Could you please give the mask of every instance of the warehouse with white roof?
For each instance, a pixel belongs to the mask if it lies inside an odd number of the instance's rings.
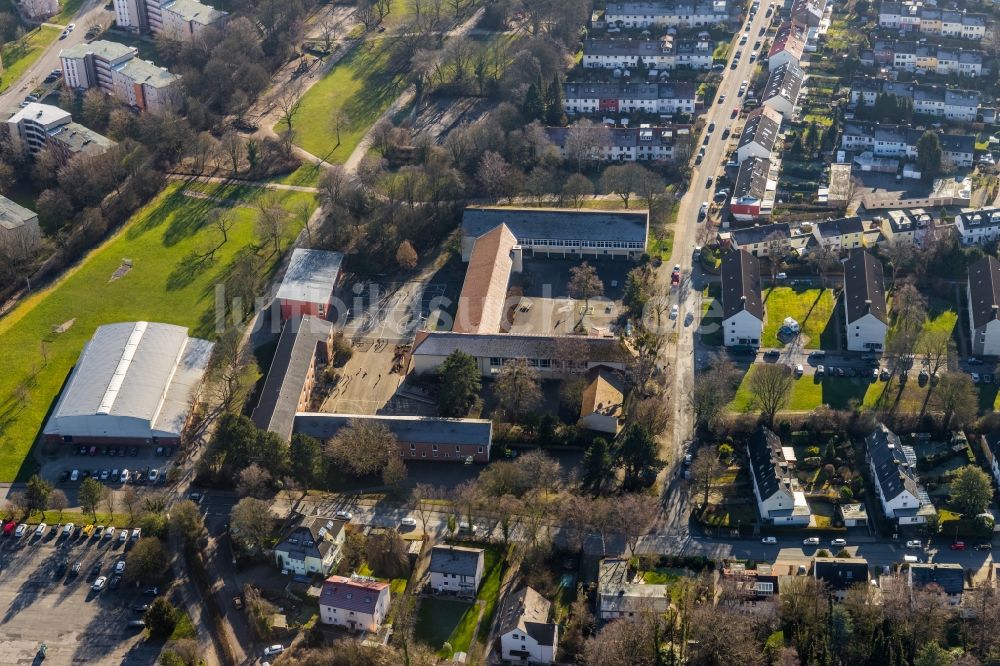
[[[168,324],[139,321],[110,324],[99,327],[84,348],[44,429],[45,441],[79,444],[178,444],[209,363],[213,346],[212,342],[190,337],[186,328]]]

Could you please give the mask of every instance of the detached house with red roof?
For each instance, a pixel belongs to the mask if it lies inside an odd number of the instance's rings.
[[[320,619],[325,624],[344,627],[350,631],[361,631],[378,632],[390,607],[390,598],[389,583],[356,576],[349,578],[335,575],[328,578],[324,584],[319,600]]]

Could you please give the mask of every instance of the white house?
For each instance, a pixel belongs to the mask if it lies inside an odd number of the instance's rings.
[[[803,492],[798,488],[793,471],[795,460],[790,448],[782,447],[780,439],[774,432],[762,426],[747,441],[747,451],[750,467],[754,493],[762,521],[780,525],[808,525],[810,521],[810,511]]]
[[[768,68],[772,70],[788,64],[799,65],[804,53],[806,37],[801,27],[789,21],[785,21],[781,24],[776,33],[768,53]]]
[[[101,40],[88,43],[81,43],[62,50],[59,55],[63,71],[63,77],[67,87],[75,89],[97,88],[103,92],[114,96],[122,102],[140,110],[158,113],[174,109],[181,102],[180,87],[180,77],[137,57],[137,50],[123,44]]]
[[[1000,487],[1000,430],[995,430],[988,434],[982,436],[982,451],[988,462],[989,470],[997,486]]]
[[[727,346],[744,345],[759,347],[763,329],[764,309],[761,293],[759,265],[758,259],[745,250],[734,250],[723,255],[721,270],[724,344]]]
[[[634,582],[633,573],[629,571],[628,560],[623,558],[606,558],[600,561],[598,583],[597,619],[603,622],[622,617],[632,617],[639,613],[665,613],[670,605],[670,586],[666,585]]]
[[[972,342],[972,353],[977,356],[1000,356],[1000,261],[988,254],[969,266],[967,293],[969,306],[970,326]]]
[[[429,570],[431,587],[437,592],[451,592],[460,595],[474,597],[482,579],[484,568],[484,549],[447,545],[436,545],[432,550]]]
[[[337,561],[345,538],[344,521],[335,520],[320,516],[302,517],[286,534],[274,548],[275,561],[278,568],[299,575],[319,574],[326,575]]]
[[[874,431],[866,437],[867,456],[875,489],[884,514],[889,521],[896,521],[901,525],[923,524],[935,511],[927,494],[918,482],[916,470],[916,457],[912,447],[902,445],[897,435],[891,431],[883,424],[879,423]]]
[[[333,575],[325,581],[319,599],[320,620],[325,624],[343,627],[352,632],[378,632],[390,607],[390,594],[389,583],[358,576],[348,577]]]
[[[772,69],[769,76],[763,92],[761,101],[764,106],[771,108],[781,114],[784,119],[791,119],[798,100],[799,93],[804,77],[804,71],[796,64],[790,61],[782,65]]]
[[[621,375],[610,368],[598,366],[587,372],[587,384],[582,396],[579,425],[590,430],[616,435],[624,424],[625,384]]]
[[[652,114],[694,114],[697,103],[696,87],[692,83],[686,82],[655,83],[591,82],[593,83],[564,83],[563,98],[564,109],[569,115],[580,114],[613,113],[641,111]]]
[[[851,351],[883,351],[889,322],[885,294],[882,264],[874,257],[863,249],[853,251],[844,264],[844,301],[846,320],[847,349]]]
[[[605,23],[610,27],[637,28],[645,28],[653,26],[686,26],[693,27],[708,26],[729,21],[729,8],[726,0],[712,0],[708,2],[693,0],[686,0],[679,2],[652,2],[648,1],[636,2],[608,3],[605,12]]]
[[[747,118],[740,136],[737,151],[737,162],[742,164],[751,157],[770,159],[779,135],[782,118],[781,114],[766,106],[757,109],[750,113]]]
[[[955,216],[955,226],[960,235],[963,244],[981,244],[991,242],[1000,238],[1000,208],[985,208],[977,210],[965,210]]]
[[[525,587],[508,598],[501,613],[498,630],[501,648],[501,659],[506,662],[529,664],[548,664],[554,662],[557,649],[559,625],[548,621],[551,603],[530,587]]]
[[[589,39],[584,42],[582,65],[586,68],[620,69],[641,67],[645,69],[670,70],[680,67],[695,69],[708,69],[712,64],[712,45],[707,39],[691,40],[679,40],[669,34],[655,40],[613,39]]]

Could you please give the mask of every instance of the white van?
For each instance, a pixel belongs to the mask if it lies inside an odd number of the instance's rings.
[[[904,555],[904,562],[910,564],[914,564],[919,563],[919,558],[914,555]]]

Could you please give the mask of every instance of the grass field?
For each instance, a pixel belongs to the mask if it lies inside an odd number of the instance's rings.
[[[4,91],[20,78],[31,65],[41,56],[43,52],[56,38],[61,31],[57,28],[49,26],[44,26],[30,32],[22,39],[7,43],[1,48],[3,68],[0,72],[0,91]]]
[[[450,600],[428,598],[422,600],[415,629],[415,638],[439,651],[439,656],[451,657],[441,649],[446,641],[451,647],[452,652],[468,652],[475,636],[481,641],[486,641],[496,607],[500,586],[506,566],[503,561],[503,551],[498,547],[486,547],[483,578],[474,604]],[[477,620],[479,624],[478,635],[476,631]]]
[[[346,160],[369,128],[404,89],[404,71],[390,63],[390,53],[393,40],[387,38],[367,41],[357,46],[303,97],[300,109],[293,122],[296,144],[312,154],[331,162],[339,163]],[[347,116],[346,126],[341,129],[339,146],[337,141],[334,119],[342,110]],[[275,131],[282,131],[284,126],[280,123],[275,126]]]
[[[475,610],[473,605],[469,603],[444,599],[426,598],[421,600],[420,607],[415,627],[415,639],[437,650],[451,639],[453,633],[466,614],[471,614]]]
[[[660,236],[650,232],[647,248],[647,253],[652,257],[658,257],[665,262],[669,261],[673,250],[673,238],[674,234],[673,230],[667,230]]]
[[[255,242],[255,210],[244,206],[233,207],[235,220],[227,242],[217,250],[214,261],[196,265],[184,260],[217,240],[215,229],[203,224],[209,211],[224,204],[184,196],[183,188],[204,192],[227,201],[250,203],[262,194],[258,189],[211,185],[184,185],[174,182],[129,221],[126,226],[53,285],[32,295],[0,322],[0,406],[0,482],[23,478],[34,470],[34,460],[27,455],[50,409],[86,341],[100,324],[136,320],[147,320],[188,326],[194,336],[215,337],[215,285],[223,280],[237,251]],[[313,201],[311,194],[278,192],[275,199],[287,207]],[[126,257],[132,261],[132,269],[117,281],[109,281]],[[294,222],[285,231],[287,239],[293,238],[301,224]],[[73,321],[72,326],[59,335],[52,328]],[[266,269],[269,274],[277,264],[277,257],[271,257]]]
[[[764,292],[766,319],[761,347],[780,347],[785,344],[776,336],[784,319],[790,315],[801,325],[805,348],[819,349],[821,345],[821,336],[830,320],[835,305],[832,290],[810,289],[803,289],[788,287],[773,287]]]

